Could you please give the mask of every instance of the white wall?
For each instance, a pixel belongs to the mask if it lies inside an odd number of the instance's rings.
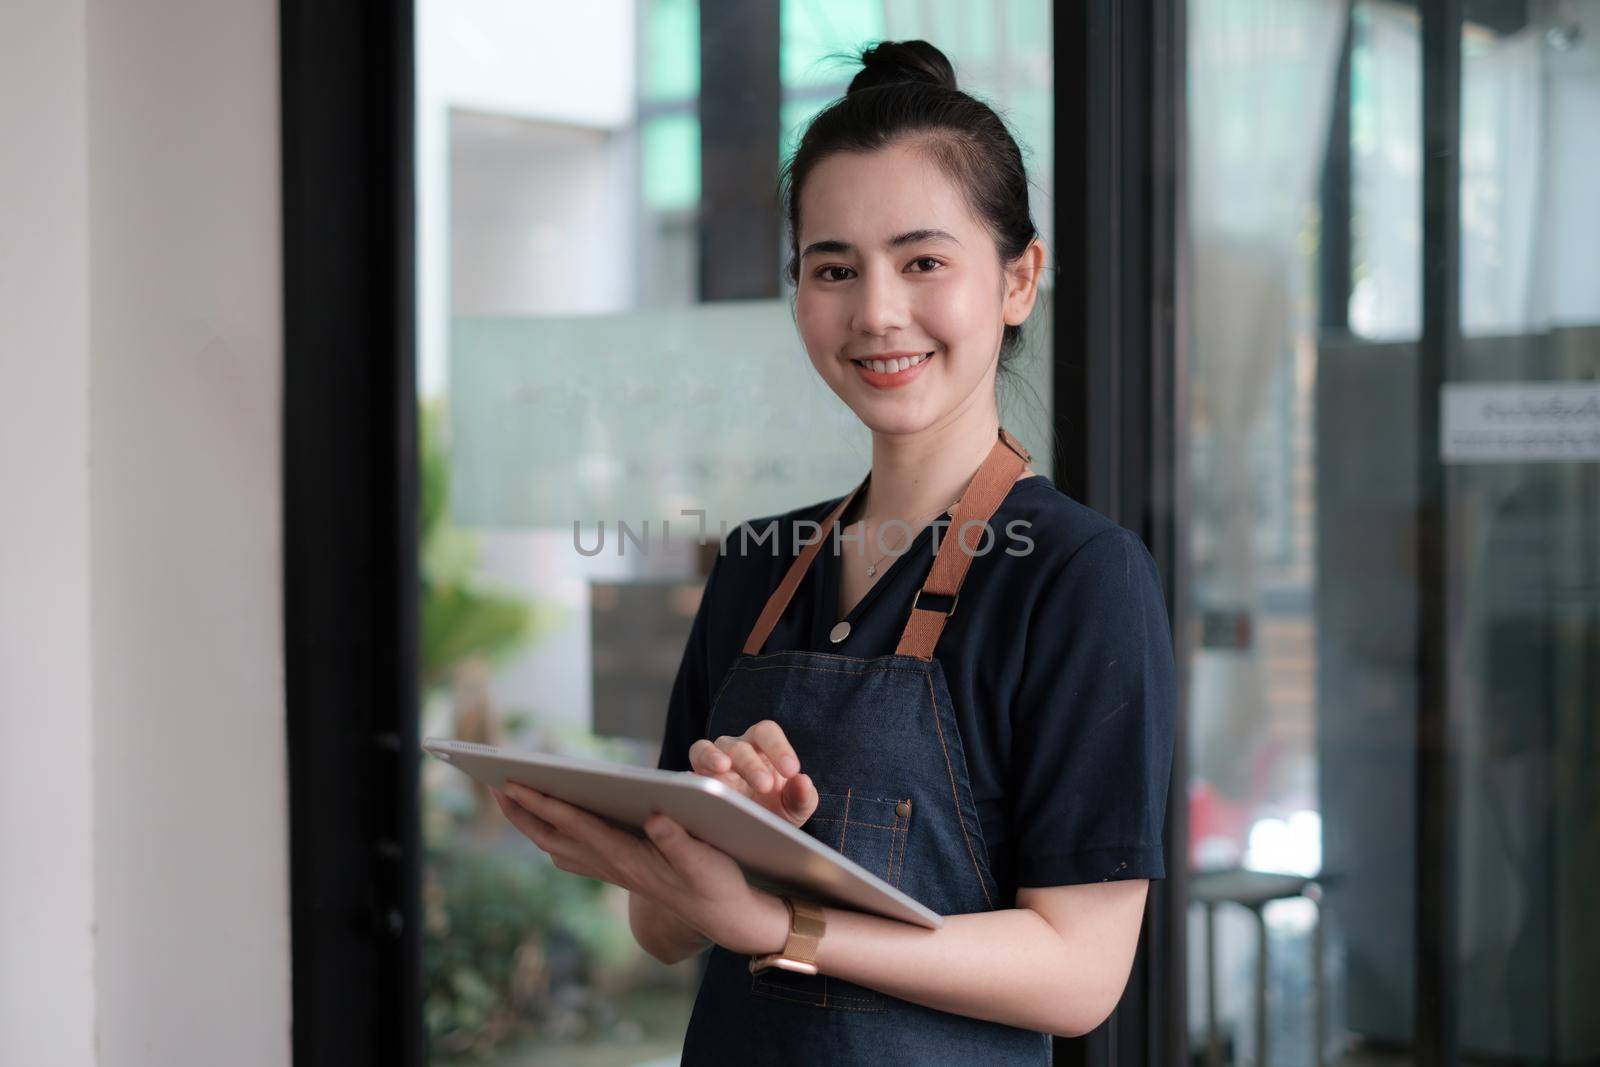
[[[30,0],[6,8],[0,19],[0,128],[6,131],[6,156],[0,164],[0,502],[0,749],[10,754],[0,782],[0,1064],[80,1064],[92,1061],[94,1032],[91,723],[90,455],[86,97],[83,0]]]
[[[277,5],[273,0],[29,1],[0,15],[0,75],[9,151],[0,175],[0,483],[9,516],[0,529],[0,732],[12,757],[0,793],[0,1064],[288,1064],[289,968],[279,469],[281,338]],[[15,758],[51,750],[51,765]]]
[[[588,0],[579,4],[531,4],[523,0],[416,0],[416,77],[418,386],[423,395],[435,395],[446,389],[449,319],[452,312],[450,265],[450,110],[457,109],[612,134],[633,126],[636,97],[635,0]]]
[[[542,315],[616,312],[630,308],[634,302],[638,194],[633,182],[632,137],[585,127],[457,112],[451,121],[449,185],[450,201],[448,258],[428,269],[447,271],[450,315]]]

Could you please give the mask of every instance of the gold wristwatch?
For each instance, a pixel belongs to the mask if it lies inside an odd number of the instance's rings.
[[[815,976],[818,972],[816,960],[818,945],[825,931],[824,911],[822,907],[805,900],[797,900],[781,896],[790,914],[790,928],[787,940],[780,952],[750,957],[749,969],[752,974],[759,973],[773,967]]]

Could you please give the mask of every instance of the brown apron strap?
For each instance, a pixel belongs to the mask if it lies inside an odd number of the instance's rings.
[[[791,565],[777,589],[773,592],[753,627],[743,647],[745,653],[758,654],[792,597],[821,546],[831,534],[835,522],[870,479],[870,471],[868,476],[839,503],[821,524],[822,531],[818,538],[805,546]]]
[[[955,608],[957,597],[974,555],[987,544],[992,551],[996,537],[987,526],[1031,456],[1014,436],[1001,427],[996,443],[961,498],[946,533],[957,536],[944,536],[928,577],[914,599],[913,607],[895,653],[929,661],[948,618]],[[948,606],[921,606],[924,594],[949,598]]]
[[[972,545],[972,552],[962,551],[955,538],[944,537],[930,574],[917,596],[919,602],[923,593],[947,595],[952,599],[948,611],[915,606],[895,652],[929,660],[948,616],[954,609],[954,600],[977,548],[983,544],[984,526],[975,524],[969,529],[964,525],[974,519],[986,525],[1031,457],[1015,437],[1001,426],[998,439],[958,503],[950,528],[962,532],[962,540]],[[820,537],[804,546],[765,605],[743,647],[743,653],[758,654],[783,613],[824,541],[831,535],[835,523],[870,480],[870,471],[860,484],[841,500],[822,523]]]

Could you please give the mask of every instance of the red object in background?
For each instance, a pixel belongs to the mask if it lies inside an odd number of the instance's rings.
[[[1205,780],[1197,779],[1191,782],[1189,789],[1189,824],[1188,861],[1191,869],[1199,869],[1197,845],[1209,838],[1221,838],[1238,843],[1241,855],[1245,848],[1246,816],[1244,807],[1229,800],[1221,795]]]

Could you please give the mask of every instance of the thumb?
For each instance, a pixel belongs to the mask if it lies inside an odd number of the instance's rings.
[[[676,865],[678,860],[685,858],[686,850],[692,847],[692,843],[682,826],[668,816],[657,812],[647,819],[644,825],[645,831],[649,838],[666,857]]]

